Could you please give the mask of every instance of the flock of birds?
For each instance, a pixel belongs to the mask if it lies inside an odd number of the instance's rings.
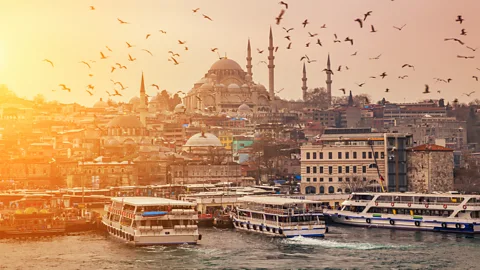
[[[109,69],[110,74],[123,69],[128,69],[128,65],[123,61],[135,62],[140,53],[150,56],[154,56],[150,50],[143,48],[136,50],[137,46],[131,42],[125,41],[125,46],[129,53],[122,59],[117,59],[112,61]],[[368,18],[375,15],[373,11],[367,11],[361,16],[352,20],[352,23],[356,23],[360,29],[368,28],[370,33],[374,34],[378,31]],[[97,61],[106,61],[111,58],[110,54],[114,51],[105,45],[104,49],[99,51],[99,58],[94,60],[83,60],[78,63],[85,66],[90,71]],[[466,45],[460,38],[468,33],[464,27],[459,30],[459,37],[448,37],[443,40],[446,42],[455,42],[474,52],[478,49]],[[113,91],[106,91],[108,97],[123,96],[122,91],[128,88],[124,86],[122,82],[111,80],[113,84]],[[308,31],[308,38],[312,39],[305,43],[305,47],[309,48],[312,44],[322,47],[323,45],[318,33]],[[289,4],[284,1],[278,2],[282,7],[278,15],[275,19],[276,25],[281,25],[284,16],[289,8]],[[181,55],[179,51],[168,50],[168,61],[175,65],[181,64]],[[285,34],[284,38],[288,41],[285,50],[292,50],[293,42],[290,32],[296,29],[293,27],[285,27],[282,25]],[[354,47],[355,41],[348,36],[341,40],[335,32],[333,35],[333,43],[340,43],[344,42]],[[326,68],[322,71],[332,75],[336,72],[341,72],[343,67],[346,71],[350,69],[347,65],[339,65],[335,70]],[[200,13],[200,8],[191,9],[193,14],[201,14],[202,18],[208,21],[214,21],[211,17],[205,14]],[[182,51],[188,51],[187,41],[178,39],[177,44]],[[94,85],[89,84],[85,86],[85,92],[92,96],[96,93]],[[315,59],[311,59],[306,53],[300,57],[300,61],[304,61],[310,64],[317,61]],[[371,76],[368,79],[383,79],[390,75],[385,71],[380,74]],[[433,78],[436,83],[450,83],[453,78]],[[415,71],[415,66],[408,63],[401,64],[402,70],[408,70]],[[304,19],[301,23],[301,28],[308,30],[310,20]],[[62,82],[59,86],[60,90],[71,92],[72,89]],[[454,22],[463,26],[464,19],[462,15],[458,15]],[[456,55],[461,59],[474,59],[475,55]],[[404,24],[400,26],[393,26],[393,28],[399,31],[403,31],[408,24]],[[425,84],[425,87],[422,93],[427,94],[431,93],[429,84]],[[119,25],[128,25],[130,22],[117,18]],[[368,59],[372,61],[379,60],[383,54],[379,54]],[[209,49],[212,53],[216,53],[220,59],[221,58],[217,47]],[[408,74],[398,75],[398,79],[403,80],[409,78]],[[50,64],[53,69],[55,66],[54,62],[49,59],[42,60]],[[152,33],[145,33],[145,41],[152,37]],[[162,36],[168,34],[165,30],[160,29],[158,32]],[[257,48],[257,54],[263,54],[265,49]],[[360,88],[364,86],[367,82],[355,83]],[[151,84],[150,87],[153,87],[160,91],[160,87],[156,84]],[[338,89],[345,95],[348,91],[344,88]],[[262,60],[257,63],[267,65],[267,61]],[[356,51],[349,56],[353,57],[357,56],[358,51]],[[319,29],[325,29],[328,25],[322,24]],[[476,91],[463,94],[469,97]],[[89,6],[92,12],[96,10],[94,6]],[[478,81],[478,77],[473,74],[472,78]],[[88,76],[93,77],[93,73],[89,71]],[[386,88],[385,93],[391,92],[389,88]],[[176,94],[186,94],[179,90]],[[274,47],[275,53],[280,47]],[[439,94],[442,91],[436,90]],[[57,91],[56,88],[51,91]]]

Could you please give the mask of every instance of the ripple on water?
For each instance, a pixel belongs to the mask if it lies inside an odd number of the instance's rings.
[[[405,249],[413,246],[407,245],[402,246],[396,245],[390,245],[380,244],[366,243],[344,242],[339,242],[332,240],[313,238],[308,238],[301,236],[283,240],[284,243],[294,245],[319,246],[327,248],[353,249],[356,250],[370,250],[393,249]]]

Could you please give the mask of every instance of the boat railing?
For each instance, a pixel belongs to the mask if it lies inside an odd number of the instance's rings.
[[[394,201],[396,200],[390,201],[378,201],[377,199],[376,203],[393,204],[404,204],[409,205],[407,204],[416,205],[426,205],[424,204],[433,205],[437,205],[441,206],[445,205],[452,206],[457,206],[461,204],[461,202],[456,203],[452,202],[437,202],[433,201],[427,202],[428,201],[423,202],[401,201]]]

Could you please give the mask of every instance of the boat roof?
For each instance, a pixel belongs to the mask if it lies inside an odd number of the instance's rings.
[[[314,201],[301,199],[294,199],[282,197],[262,196],[247,196],[239,198],[238,197],[238,201],[246,202],[250,202],[259,204],[280,205],[302,204],[305,203],[319,203],[318,201]]]
[[[164,198],[150,197],[116,197],[112,198],[112,202],[117,202],[137,206],[150,206],[167,205],[188,206],[195,206],[195,203],[188,202],[184,201],[168,199]]]
[[[402,192],[375,193],[375,192],[359,192],[355,193],[352,193],[352,195],[369,195],[373,196],[377,195],[384,196],[414,196],[419,197],[417,196],[430,197],[464,197],[479,196],[477,195],[467,194],[451,193],[447,192],[443,193],[424,193],[406,192],[402,193]]]

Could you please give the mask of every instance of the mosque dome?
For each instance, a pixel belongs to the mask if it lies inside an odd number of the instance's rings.
[[[263,85],[259,83],[259,84],[256,85],[256,88],[262,90],[266,90],[266,87]]]
[[[129,102],[129,104],[136,104],[140,103],[140,98],[136,96],[134,97],[132,97]]]
[[[117,140],[113,138],[109,138],[111,139],[107,139],[104,143],[104,147],[118,147],[120,146],[120,142]]]
[[[232,83],[228,85],[228,89],[240,89],[240,86],[238,84]]]
[[[223,145],[219,139],[213,134],[209,133],[205,133],[201,132],[203,133],[198,133],[194,135],[188,139],[184,146],[187,147],[223,147]]]
[[[174,113],[184,113],[186,110],[186,108],[184,104],[182,103],[180,103],[176,105],[174,109]]]
[[[107,127],[112,128],[110,127],[130,128],[141,128],[144,126],[143,125],[139,119],[135,116],[131,115],[121,115],[114,118],[108,123]]]
[[[243,71],[243,70],[239,64],[235,61],[227,58],[221,58],[221,59],[217,61],[211,66],[210,70],[239,70]]]
[[[246,84],[244,84],[240,87],[244,88],[248,88],[248,85]]]
[[[207,82],[208,83],[204,83],[200,88],[201,89],[205,89],[209,90],[213,88],[213,85],[211,83]]]
[[[108,108],[109,106],[107,102],[104,102],[102,98],[100,98],[100,100],[96,102],[93,106],[93,108]]]
[[[204,84],[209,82],[208,78],[202,77],[204,78],[202,78],[198,81],[194,84]]]
[[[237,110],[237,113],[250,113],[251,111],[250,106],[244,103],[240,105]]]

